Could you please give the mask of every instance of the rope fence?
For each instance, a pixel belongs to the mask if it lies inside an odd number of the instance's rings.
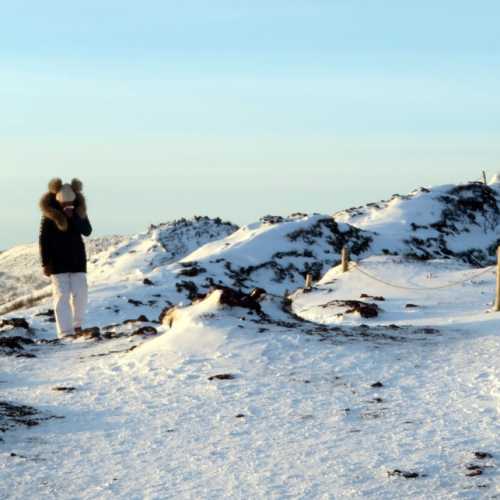
[[[436,286],[407,286],[402,284],[394,283],[383,279],[366,270],[358,263],[349,260],[349,254],[348,247],[346,246],[342,249],[341,256],[341,266],[342,274],[350,270],[354,270],[374,281],[393,288],[397,289],[415,291],[419,291],[440,290],[457,286],[470,282],[492,271],[496,268],[496,297],[492,311],[496,312],[500,312],[500,246],[498,246],[496,254],[497,258],[497,264],[489,266],[463,279]],[[305,289],[311,289],[312,279],[312,275],[307,275],[306,280]],[[471,256],[471,257],[479,266],[483,265]]]
[[[494,312],[500,312],[500,246],[497,247],[497,261],[496,265],[489,266],[474,274],[463,279],[441,285],[433,286],[408,286],[390,282],[376,276],[362,267],[359,263],[349,261],[349,254],[348,247],[346,246],[342,249],[341,256],[341,268],[343,273],[347,272],[352,269],[369,278],[375,281],[390,287],[403,290],[419,291],[440,290],[457,286],[470,282],[492,271],[496,268],[496,290],[495,301],[492,310]],[[474,261],[480,266],[483,265],[471,256]],[[306,280],[306,285],[310,284],[310,280]]]
[[[473,280],[491,271],[495,266],[491,266],[471,276],[464,279],[448,283],[444,285],[432,286],[406,286],[389,282],[378,277],[372,274],[364,269],[358,263],[354,263],[353,269],[373,280],[381,283],[387,286],[394,288],[406,290],[419,291],[436,290],[454,287],[465,283]]]

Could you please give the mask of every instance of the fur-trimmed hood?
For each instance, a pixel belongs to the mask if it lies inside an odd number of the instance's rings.
[[[59,230],[64,231],[68,230],[68,220],[56,198],[56,196],[63,184],[60,178],[56,178],[51,180],[48,185],[49,191],[43,195],[39,202],[39,206],[43,215],[55,223]],[[77,179],[72,179],[71,186],[76,196],[74,203],[76,213],[79,217],[83,218],[87,217],[86,202],[85,198],[82,192],[83,185],[81,181]]]

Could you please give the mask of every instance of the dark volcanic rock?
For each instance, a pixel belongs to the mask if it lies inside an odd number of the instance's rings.
[[[151,326],[144,326],[132,332],[131,336],[138,335],[155,335],[158,333],[156,328]]]
[[[260,218],[259,220],[264,223],[271,224],[278,224],[284,222],[284,220],[283,216],[275,215],[269,215],[269,214]]]
[[[198,265],[198,263],[193,261],[193,262],[182,263],[180,264],[183,268],[178,274],[179,276],[194,277],[195,277],[201,274],[206,273],[206,269]]]
[[[76,390],[76,388],[75,387],[65,386],[58,386],[56,387],[55,387],[51,390],[62,392],[72,392]]]
[[[385,301],[385,298],[382,296],[372,296],[365,293],[362,293],[360,296],[360,298],[364,298],[373,300],[378,301]]]
[[[128,299],[128,303],[132,304],[132,305],[136,306],[136,307],[145,305],[142,301],[133,299]]]
[[[91,339],[100,339],[101,337],[101,333],[99,327],[91,327],[87,328],[80,330],[82,331],[76,332],[75,331],[74,338],[81,338],[90,340]]]
[[[320,306],[326,308],[334,306],[335,307],[345,307],[346,309],[345,314],[359,313],[361,317],[366,318],[373,318],[378,316],[380,310],[377,304],[364,302],[356,300],[334,300]]]
[[[40,411],[33,407],[0,400],[0,433],[4,433],[19,426],[30,427],[38,425],[42,421],[57,418],[65,418],[52,415],[44,416]],[[0,437],[0,443],[2,440]]]
[[[144,315],[140,315],[138,318],[134,319],[128,319],[123,321],[122,324],[126,324],[138,322],[152,322]]]
[[[21,353],[17,353],[15,357],[20,358],[35,358],[37,357],[35,354],[26,352],[19,352]]]
[[[240,307],[259,312],[261,311],[261,307],[257,300],[249,295],[243,292],[227,287],[218,287],[217,289],[221,290],[221,295],[219,300],[221,305],[226,305],[230,307]]]
[[[231,374],[219,374],[208,377],[209,382],[210,381],[217,380],[231,380],[236,378],[235,375]]]
[[[10,337],[0,337],[0,352],[9,355],[13,354],[19,351],[24,351],[24,345],[30,345],[35,344],[33,340],[29,338],[20,336],[14,336]]]
[[[46,309],[48,310],[39,313],[34,316],[40,317],[41,316],[45,316],[51,318],[55,317],[55,311],[52,309]]]
[[[396,469],[394,469],[390,471],[387,471],[388,476],[391,477],[395,476],[398,477],[402,477],[407,479],[411,479],[420,477],[424,477],[423,475],[417,472],[413,472]]]
[[[33,426],[38,425],[38,421],[34,420],[32,417],[36,416],[39,412],[33,407],[11,403],[4,401],[0,401],[0,432],[4,432],[18,425]]]
[[[188,298],[192,301],[198,299],[200,296],[197,285],[192,281],[184,280],[175,284],[176,290],[179,293],[186,291]]]
[[[465,475],[468,477],[475,477],[483,474],[483,469],[481,466],[473,464],[468,464],[467,466],[466,464],[466,468],[469,472]]]
[[[39,313],[34,316],[41,317],[45,317],[46,319],[44,320],[48,322],[55,323],[56,322],[55,313],[53,309],[46,309],[48,310]]]
[[[0,328],[3,328],[7,326],[10,326],[14,328],[22,328],[26,330],[30,330],[30,327],[26,319],[22,318],[11,318],[4,320],[0,320]]]
[[[479,476],[483,474],[483,471],[479,469],[478,470],[474,470],[466,474],[467,477],[474,477]]]

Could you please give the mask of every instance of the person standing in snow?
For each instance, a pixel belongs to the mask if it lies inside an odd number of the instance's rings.
[[[70,337],[81,330],[87,305],[86,254],[82,235],[89,236],[93,231],[86,212],[86,203],[82,191],[82,183],[77,179],[73,179],[70,184],[63,184],[61,179],[55,178],[50,181],[48,186],[49,190],[40,200],[40,207],[42,214],[39,238],[40,256],[44,274],[51,279],[55,314],[58,334],[59,338]]]

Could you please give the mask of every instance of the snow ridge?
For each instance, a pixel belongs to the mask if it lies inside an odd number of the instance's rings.
[[[485,265],[494,263],[496,250],[500,240],[500,195],[497,184],[487,185],[476,181],[461,185],[448,185],[431,188],[420,188],[405,196],[393,195],[390,200],[384,200],[378,203],[370,203],[365,206],[347,209],[334,214],[335,219],[351,224],[361,229],[376,232],[378,236],[375,241],[377,253],[406,256],[424,260],[435,258],[456,258],[473,265]]]

